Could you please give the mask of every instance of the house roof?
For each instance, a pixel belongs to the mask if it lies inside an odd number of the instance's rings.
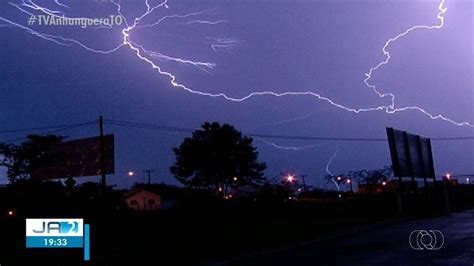
[[[146,192],[157,195],[157,196],[161,196],[159,195],[158,194],[142,188],[138,188],[130,192],[125,195],[125,198],[128,198],[140,192]]]
[[[161,184],[142,184],[139,186],[135,187],[135,189],[142,189],[168,199],[175,199],[180,198],[193,193],[194,191],[181,187],[174,186],[172,185],[168,185],[160,183]],[[131,193],[134,191],[130,192]]]

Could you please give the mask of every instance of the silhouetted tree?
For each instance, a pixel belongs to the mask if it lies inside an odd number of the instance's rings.
[[[338,186],[341,186],[345,184],[350,177],[349,173],[343,173],[345,174],[335,175],[334,176],[329,174],[328,174],[324,176],[324,181],[325,179],[327,183],[337,183]]]
[[[357,180],[360,183],[364,184],[373,185],[378,184],[384,181],[388,181],[392,176],[392,168],[389,166],[385,166],[385,167],[381,169],[357,171],[353,173],[353,175]]]
[[[360,184],[370,185],[374,185],[382,183],[383,181],[387,181],[391,179],[393,172],[391,166],[385,166],[381,169],[369,170],[363,170],[351,171],[334,176],[330,175],[327,175],[323,178],[328,182],[335,182],[339,185],[347,184],[347,180],[356,181]]]
[[[202,130],[196,130],[193,134],[191,138],[186,138],[179,147],[173,149],[176,156],[176,163],[169,169],[175,178],[183,184],[192,188],[204,189],[220,195],[224,195],[230,186],[255,185],[264,181],[263,172],[266,168],[266,164],[257,162],[258,153],[252,145],[252,138],[245,137],[231,125],[215,123],[206,123],[202,125]]]
[[[18,179],[25,179],[29,178],[32,172],[42,166],[46,165],[55,159],[52,154],[48,152],[53,147],[61,143],[65,138],[65,137],[53,135],[44,136],[34,135],[29,135],[27,138],[28,140],[17,145],[12,144],[0,143],[0,166],[3,166],[7,168],[7,176],[11,184]]]

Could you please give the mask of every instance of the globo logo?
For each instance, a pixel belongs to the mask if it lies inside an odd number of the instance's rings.
[[[413,250],[439,250],[444,244],[444,236],[441,231],[437,230],[415,230],[410,233],[409,238],[409,243]]]

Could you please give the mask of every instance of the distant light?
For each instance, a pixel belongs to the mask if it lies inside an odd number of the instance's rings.
[[[449,180],[451,176],[449,173],[447,175],[446,173],[446,178]]]
[[[470,182],[470,178],[468,177],[466,177],[466,183],[469,183]]]
[[[339,175],[337,178],[338,182],[339,181],[342,179]]]
[[[231,198],[233,197],[232,194],[229,194],[228,197]]]
[[[301,188],[298,188],[298,192],[301,192]]]
[[[286,179],[288,182],[292,182],[296,180],[295,179],[294,175],[290,175],[290,174],[286,176]]]
[[[349,179],[347,179],[346,183],[351,183],[351,180]]]
[[[130,176],[134,176],[135,173],[132,171],[128,171],[128,175]]]
[[[237,177],[233,177],[233,180],[236,181],[239,179]]]
[[[293,198],[291,197],[287,198],[290,200]]]
[[[384,181],[382,183],[383,186],[386,186],[387,183]]]
[[[8,216],[13,216],[14,214],[15,213],[11,210],[8,211]]]
[[[222,192],[222,187],[219,187],[218,190],[220,192]]]
[[[343,196],[340,194],[338,194],[338,197],[341,198]]]

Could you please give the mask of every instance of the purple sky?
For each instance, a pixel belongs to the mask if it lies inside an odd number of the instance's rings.
[[[215,68],[205,70],[188,65],[154,59],[154,63],[177,76],[177,81],[194,90],[211,93],[224,93],[231,97],[240,98],[256,91],[292,92],[312,91],[350,108],[366,108],[389,104],[389,98],[381,99],[363,83],[367,71],[385,59],[382,48],[386,41],[415,25],[438,25],[438,1],[324,1],[310,0],[288,1],[207,1],[168,1],[169,8],[160,8],[143,20],[143,24],[151,23],[167,15],[206,11],[203,15],[167,20],[153,28],[136,28],[131,35],[130,39],[146,48],[170,56],[195,61],[216,63]],[[1,31],[0,48],[0,124],[3,129],[9,129],[75,123],[97,119],[99,115],[112,119],[191,128],[196,128],[205,121],[231,123],[244,132],[286,135],[384,138],[386,125],[428,137],[473,136],[473,127],[459,127],[441,120],[432,120],[416,110],[389,114],[382,111],[353,114],[310,96],[256,96],[242,102],[231,102],[224,99],[193,94],[171,85],[169,78],[158,73],[126,46],[110,54],[93,53],[76,44],[64,46],[43,39],[0,19]],[[376,70],[370,80],[382,92],[396,94],[396,107],[418,106],[435,115],[442,114],[456,121],[474,123],[474,64],[473,43],[474,3],[470,1],[447,1],[444,26],[440,29],[413,31],[389,45],[390,62]],[[284,170],[306,175],[308,184],[333,188],[322,180],[329,157],[338,152],[331,166],[331,172],[340,173],[350,170],[380,168],[391,163],[387,143],[328,142],[255,139],[262,160],[268,164],[267,176],[271,177]],[[125,186],[146,179],[142,169],[156,169],[154,181],[177,183],[168,171],[174,160],[171,148],[177,146],[188,134],[108,126],[105,131],[116,135],[116,175],[110,177],[108,182]],[[74,39],[94,49],[111,49],[122,43],[124,25],[103,29],[32,25],[31,30]],[[433,142],[437,173],[474,173],[474,141]],[[69,8],[56,5],[53,1],[35,1],[40,6],[62,11],[69,17],[104,17],[117,14],[116,6],[106,1],[64,1]],[[25,26],[29,16],[4,1],[0,9],[0,17]],[[131,22],[146,10],[145,1],[122,1],[122,14]],[[63,132],[71,138],[87,137],[99,132],[95,126]],[[232,41],[232,47],[211,49],[219,37]],[[0,135],[0,141],[23,137],[21,133]],[[299,150],[275,148],[268,140],[279,146],[307,147]],[[195,20],[226,21],[215,25],[199,23]],[[140,173],[133,178],[126,176],[130,168]],[[0,173],[0,183],[6,182],[4,173]],[[154,6],[160,1],[149,1]],[[22,6],[35,14],[40,13]]]

